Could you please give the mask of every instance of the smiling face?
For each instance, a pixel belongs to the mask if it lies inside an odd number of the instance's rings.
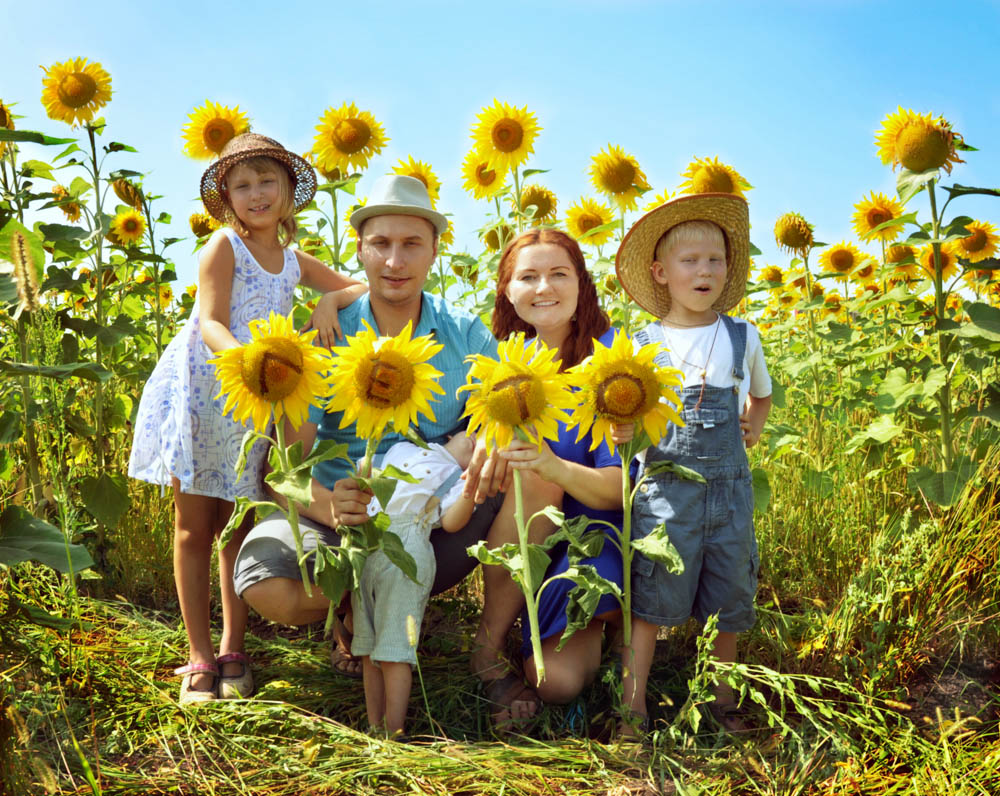
[[[717,236],[698,237],[657,248],[657,258],[651,268],[653,281],[668,288],[671,299],[670,308],[664,320],[675,322],[679,325],[695,325],[712,323],[718,315],[711,307],[721,295],[726,282],[727,266],[725,243],[721,233]]]
[[[415,311],[414,320],[419,313],[422,292],[430,268],[437,253],[437,245],[432,224],[424,218],[404,215],[383,215],[370,217],[364,222],[359,247],[359,258],[364,266],[370,291],[370,299],[376,314],[382,307]]]
[[[550,347],[559,347],[570,333],[572,316],[576,313],[579,294],[579,280],[573,263],[566,251],[560,245],[549,243],[539,243],[522,248],[519,252],[506,289],[506,295],[519,318],[534,328],[539,338]]]
[[[237,163],[226,173],[224,183],[225,195],[232,210],[243,225],[249,230],[259,230],[277,226],[279,222],[288,217],[292,209],[292,197],[291,181],[287,172],[278,162],[268,158],[256,158],[251,162]]]

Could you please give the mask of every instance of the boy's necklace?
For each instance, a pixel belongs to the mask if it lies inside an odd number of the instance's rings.
[[[719,328],[721,325],[721,316],[717,315],[715,326],[715,331],[713,335],[711,344],[705,359],[703,366],[699,369],[698,365],[689,361],[679,354],[677,348],[670,339],[666,331],[667,327],[660,323],[663,330],[664,337],[671,352],[673,352],[681,362],[699,371],[699,375],[701,380],[701,386],[698,399],[694,408],[697,410],[701,405],[706,385],[707,377],[707,366],[710,361],[718,335]],[[683,324],[677,324],[679,327]]]

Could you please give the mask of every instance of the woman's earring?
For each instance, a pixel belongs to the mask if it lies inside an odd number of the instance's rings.
[[[571,317],[571,322],[575,322],[577,320],[577,316],[575,311]]]

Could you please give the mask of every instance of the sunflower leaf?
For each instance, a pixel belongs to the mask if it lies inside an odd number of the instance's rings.
[[[76,139],[68,138],[59,138],[51,137],[35,131],[23,130],[12,130],[0,127],[0,141],[28,142],[46,145],[54,145],[75,143]]]
[[[91,515],[108,528],[114,528],[122,514],[129,508],[131,501],[125,479],[120,475],[105,472],[98,476],[87,476],[80,482],[80,495],[84,506]]]
[[[699,483],[706,483],[706,479],[700,474],[694,470],[676,463],[670,460],[661,460],[653,463],[647,466],[644,471],[644,475],[652,477],[666,473],[670,473],[685,480],[690,480]]]
[[[270,485],[273,490],[286,498],[303,506],[310,506],[312,495],[311,473],[304,470],[297,470],[285,473],[278,470],[273,470],[265,476],[265,482]]]
[[[30,560],[38,561],[60,572],[79,571],[93,566],[94,562],[86,548],[81,545],[68,543],[60,529],[32,515],[20,506],[9,506],[0,516],[0,565],[7,566]]]
[[[942,186],[950,195],[951,199],[957,196],[975,194],[1000,197],[1000,189],[986,188],[980,188],[956,184],[951,186]]]
[[[762,468],[753,468],[752,473],[752,482],[755,510],[762,514],[766,512],[771,498],[772,492],[767,472]]]
[[[336,459],[351,460],[347,454],[348,446],[346,443],[338,443],[332,440],[323,440],[314,446],[308,457],[299,465],[304,468],[307,467],[311,468],[321,462]]]
[[[762,255],[762,251],[751,242],[749,244],[749,255],[754,257]]]
[[[568,623],[555,649],[559,652],[576,631],[584,628],[589,624],[597,610],[601,597],[606,594],[612,594],[621,600],[621,590],[618,585],[602,577],[593,566],[589,565],[570,566],[565,574],[577,585],[567,593],[566,619]]]
[[[641,553],[647,558],[664,566],[669,573],[676,574],[684,572],[684,563],[678,551],[671,541],[665,527],[665,523],[660,523],[646,536],[632,540],[633,549]]]
[[[313,577],[315,582],[320,588],[324,595],[334,603],[339,603],[345,591],[352,585],[353,575],[353,568],[344,548],[338,547],[329,547],[321,543],[317,546]]]
[[[419,585],[421,581],[417,580],[417,566],[415,560],[405,548],[399,536],[391,531],[386,530],[381,536],[379,547],[389,560],[399,568],[410,580]]]
[[[897,192],[901,201],[904,205],[914,196],[925,188],[926,184],[939,176],[939,170],[935,168],[923,172],[915,173],[903,168],[897,180]]]

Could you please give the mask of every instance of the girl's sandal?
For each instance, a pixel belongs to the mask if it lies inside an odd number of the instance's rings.
[[[249,658],[244,652],[234,652],[219,656],[216,661],[220,672],[218,688],[218,699],[234,699],[247,698],[254,693],[255,685]],[[222,668],[225,663],[238,663],[242,665],[241,672],[237,675],[229,675],[221,674]]]
[[[175,674],[182,676],[179,700],[179,705],[184,705],[212,701],[217,699],[219,676],[219,670],[217,664],[187,662],[187,664],[174,670]],[[196,675],[205,673],[213,675],[210,689],[196,689],[192,687],[193,680]]]

